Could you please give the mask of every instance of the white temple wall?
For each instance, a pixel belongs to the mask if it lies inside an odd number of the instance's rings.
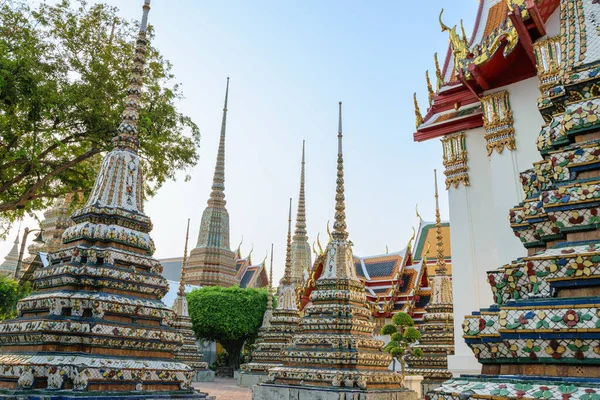
[[[449,368],[455,375],[480,372],[480,367],[471,351],[466,345],[462,337],[463,332],[462,327],[463,317],[480,308],[489,306],[492,301],[491,291],[488,284],[486,271],[494,268],[498,264],[495,221],[490,215],[490,209],[493,205],[490,164],[487,158],[483,128],[478,128],[466,132],[466,146],[468,154],[469,174],[471,185],[467,187],[461,184],[456,188],[452,187],[448,190],[450,218],[452,229],[451,239],[453,274],[455,355],[449,357]]]
[[[500,155],[495,149],[489,157],[494,210],[492,215],[495,220],[498,257],[499,265],[489,266],[490,270],[526,255],[526,250],[520,241],[514,234],[508,221],[508,215],[509,209],[517,205],[523,200],[524,196],[519,173],[532,167],[532,163],[541,159],[536,144],[537,137],[543,123],[543,120],[536,106],[540,93],[538,89],[539,81],[537,76],[529,79],[494,90],[494,92],[504,90],[509,91],[509,98],[514,120],[516,151],[505,149]],[[468,148],[469,158],[473,154]]]

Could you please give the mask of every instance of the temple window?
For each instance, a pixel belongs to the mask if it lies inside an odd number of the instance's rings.
[[[443,148],[443,162],[445,169],[444,173],[446,176],[446,189],[448,189],[451,185],[457,188],[461,182],[467,187],[469,184],[467,160],[466,139],[464,131],[443,137],[441,140]]]
[[[512,111],[510,105],[508,91],[505,90],[482,97],[481,101],[483,109],[483,117],[484,127],[486,132],[485,137],[488,156],[495,150],[501,155],[505,147],[511,150],[516,150],[516,145],[514,136],[515,132],[513,124],[514,122]]]

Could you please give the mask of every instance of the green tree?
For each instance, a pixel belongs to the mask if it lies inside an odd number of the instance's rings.
[[[383,335],[391,335],[389,343],[384,347],[384,351],[388,352],[394,357],[398,359],[401,365],[401,369],[402,381],[405,377],[406,364],[405,357],[411,355],[417,357],[423,357],[423,351],[419,348],[413,346],[421,337],[421,333],[414,326],[414,321],[411,316],[404,312],[400,312],[393,315],[392,320],[392,324],[387,324],[382,327],[380,333]]]
[[[0,320],[10,319],[16,317],[16,307],[18,300],[28,295],[31,291],[31,286],[28,282],[23,285],[19,285],[14,279],[7,277],[0,277]]]
[[[187,295],[190,315],[196,336],[203,339],[218,341],[228,353],[229,359],[229,365],[235,369],[239,369],[242,348],[245,342],[254,340],[258,333],[266,309],[267,299],[267,290],[262,289],[231,287],[226,288],[215,286],[196,289]]]
[[[36,8],[17,0],[10,2],[0,1],[0,222],[5,230],[8,224],[27,213],[46,208],[53,199],[78,190],[88,193],[93,183],[102,154],[109,150],[123,110],[139,23],[127,21],[118,16],[116,8],[101,4],[88,6],[84,0],[76,1],[73,6],[69,0],[48,3],[44,0]],[[187,170],[197,163],[200,134],[195,122],[177,110],[177,103],[183,98],[180,85],[175,83],[171,64],[151,45],[153,34],[150,26],[139,128],[141,147],[139,153],[144,162],[146,181],[145,194],[152,195],[168,179],[174,179],[177,170]],[[7,232],[0,230],[0,237]]]

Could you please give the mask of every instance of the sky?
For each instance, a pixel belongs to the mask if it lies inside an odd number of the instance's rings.
[[[433,169],[437,167],[442,219],[448,219],[447,195],[443,181],[442,148],[438,139],[414,143],[415,119],[412,94],[416,92],[423,115],[427,108],[426,69],[435,80],[433,53],[438,52],[442,66],[448,44],[448,35],[439,31],[438,12],[445,6],[444,21],[449,27],[464,19],[467,34],[472,28],[478,5],[476,0],[430,0],[426,2],[337,0],[319,1],[232,0],[214,1],[182,0],[152,0],[149,22],[157,33],[153,43],[172,64],[177,82],[181,83],[185,97],[179,104],[180,111],[194,120],[201,132],[200,161],[192,170],[180,173],[176,182],[167,182],[154,198],[147,200],[145,211],[152,220],[156,259],[183,256],[186,222],[191,218],[190,246],[195,247],[201,216],[209,196],[218,145],[226,80],[230,76],[226,147],[225,191],[230,220],[232,250],[238,247],[243,234],[242,254],[247,254],[253,245],[253,262],[260,262],[274,242],[274,282],[283,275],[289,198],[293,198],[293,217],[295,221],[299,183],[302,140],[306,140],[306,199],[308,236],[311,245],[320,231],[322,244],[326,244],[326,222],[333,224],[336,177],[338,102],[342,100],[347,224],[355,255],[365,256],[403,250],[418,222],[414,212],[416,203],[424,220],[435,219]],[[142,0],[103,0],[119,8],[121,16],[140,20]],[[0,261],[10,249],[17,229],[12,230],[6,242],[0,242]],[[29,218],[22,223],[32,229],[37,223]],[[184,183],[185,172],[193,178]]]

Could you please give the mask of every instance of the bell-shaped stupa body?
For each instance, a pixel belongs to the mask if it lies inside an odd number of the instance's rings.
[[[120,392],[138,392],[137,397],[152,399],[158,396],[196,396],[191,388],[192,368],[173,359],[182,344],[182,336],[171,324],[174,313],[160,301],[167,291],[167,281],[161,275],[162,266],[153,258],[154,244],[149,234],[153,224],[143,211],[143,181],[141,164],[138,156],[137,123],[140,104],[146,48],[146,28],[150,0],[145,0],[143,20],[137,42],[133,69],[124,110],[113,148],[103,160],[94,186],[85,206],[71,215],[75,224],[64,231],[62,249],[49,255],[50,265],[37,271],[34,276],[34,293],[18,302],[18,318],[0,322],[0,379],[3,389],[18,390],[48,390],[65,399],[77,396],[77,392],[91,392],[103,398],[121,397]]]
[[[203,213],[196,247],[191,251],[189,262],[186,268],[186,284],[205,286],[219,286],[228,287],[239,283],[236,279],[236,254],[231,250],[230,245],[229,215],[226,206],[224,187],[225,177],[225,146],[227,107],[229,83],[228,77],[223,114],[219,145],[211,192],[207,206]]]

